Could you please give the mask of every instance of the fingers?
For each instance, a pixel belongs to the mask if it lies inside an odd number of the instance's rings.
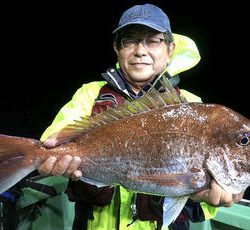
[[[215,207],[224,206],[230,207],[234,202],[232,194],[222,189],[222,187],[213,180],[212,182],[211,180],[211,187],[212,188],[203,190],[194,194],[193,194],[191,198],[194,200],[204,201]]]
[[[64,175],[64,174],[69,166],[73,158],[72,156],[68,155],[67,155],[63,157],[58,161],[57,161],[53,168],[51,172],[52,175],[56,175],[56,176],[60,175]]]
[[[78,157],[73,157],[69,155],[67,155],[58,160],[58,162],[56,157],[49,157],[38,169],[39,173],[43,175],[53,175],[58,176],[60,175],[68,177],[72,179],[73,180],[78,180],[80,179],[82,175],[81,171],[77,170],[81,162],[81,159]]]
[[[242,198],[243,200],[244,192],[237,194],[233,194],[233,201],[236,203],[240,201]]]
[[[222,206],[230,207],[233,204],[232,195],[231,193],[227,192],[218,184],[217,184],[215,180],[211,181],[211,188],[208,192],[207,198],[205,201],[213,206],[217,207]]]
[[[52,156],[53,157],[49,157],[38,169],[39,173],[42,175],[46,175],[51,174],[52,168],[53,170],[54,165],[57,160],[57,158]]]
[[[71,174],[70,178],[74,181],[80,180],[82,176],[82,172],[78,170],[75,171]]]
[[[226,192],[226,191],[222,189],[221,192],[221,198],[220,198],[218,206],[232,207],[231,206],[233,205],[234,201],[233,202],[233,197],[232,193]]]
[[[78,177],[79,175],[79,173],[80,171],[76,173],[75,170],[76,171],[80,165],[81,161],[80,157],[73,157],[73,158],[70,163],[68,167],[64,173],[65,176],[69,177],[74,174],[75,174],[75,173],[77,174],[73,176]]]
[[[211,205],[215,206],[219,206],[220,204],[220,203],[222,196],[223,191],[221,187],[221,186],[218,185],[215,181],[211,181],[211,188],[208,195],[208,201]]]
[[[192,194],[191,198],[196,201],[205,201],[205,202],[210,204],[211,205],[217,207],[223,206],[228,207],[232,206],[235,202],[239,202],[243,197],[244,193],[234,194],[225,191],[216,181],[212,180],[211,183],[211,188],[200,191],[194,194]]]

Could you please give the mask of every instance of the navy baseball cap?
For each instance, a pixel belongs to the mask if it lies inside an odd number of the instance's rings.
[[[160,32],[171,32],[170,22],[168,16],[158,7],[154,5],[150,4],[145,4],[141,5],[136,5],[132,7],[125,11],[121,17],[117,28],[111,33],[115,33],[126,26],[134,24],[141,24],[156,30]]]

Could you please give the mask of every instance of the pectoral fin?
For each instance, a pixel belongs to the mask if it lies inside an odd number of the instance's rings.
[[[168,227],[171,223],[175,221],[184,207],[188,199],[188,196],[183,196],[179,197],[166,197],[164,198],[163,209],[163,223],[162,230],[164,229],[168,229]]]

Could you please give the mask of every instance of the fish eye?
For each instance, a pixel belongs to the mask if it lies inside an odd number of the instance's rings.
[[[242,137],[241,142],[242,145],[247,145],[249,142],[249,137]]]
[[[240,134],[238,137],[237,144],[240,146],[247,146],[250,142],[250,133],[242,133],[244,134]]]

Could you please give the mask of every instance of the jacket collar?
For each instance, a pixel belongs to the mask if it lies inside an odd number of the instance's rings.
[[[161,86],[160,79],[164,76],[168,78],[174,87],[178,86],[179,81],[179,77],[178,75],[171,77],[168,73],[167,71],[163,72],[160,76],[156,77],[151,83],[145,86],[139,94],[135,94],[130,86],[125,79],[120,70],[121,69],[110,68],[108,69],[107,69],[105,73],[102,73],[102,76],[112,87],[121,92],[131,99],[134,99],[142,96],[144,90],[144,92],[150,91],[149,90],[153,87],[154,87],[158,90],[159,90]]]

